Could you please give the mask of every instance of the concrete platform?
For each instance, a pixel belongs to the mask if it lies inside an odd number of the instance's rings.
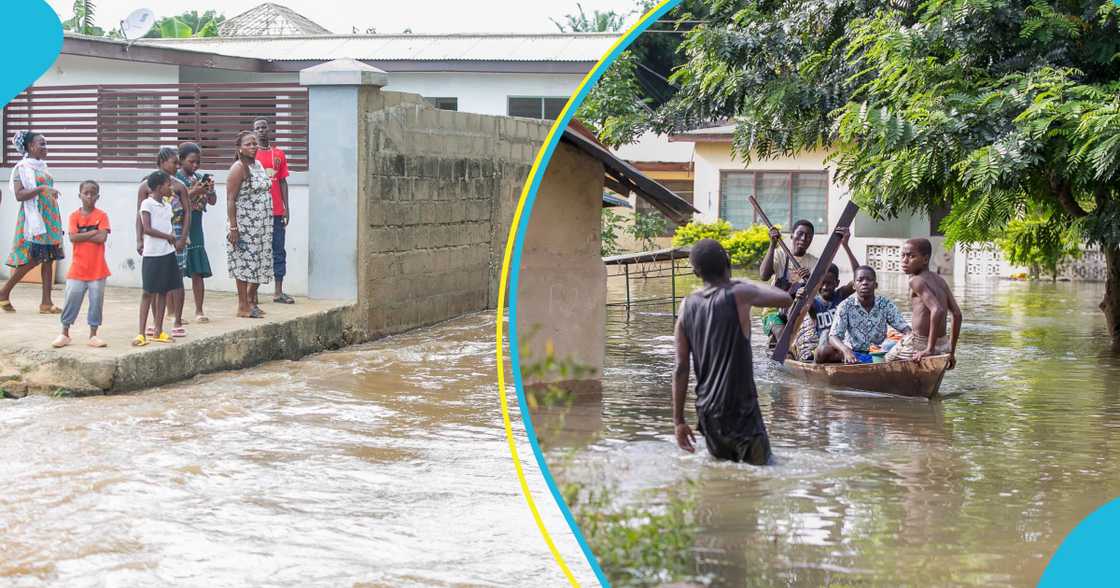
[[[0,312],[0,391],[9,396],[21,396],[31,393],[78,395],[125,392],[183,380],[202,373],[241,368],[276,359],[295,359],[318,351],[342,347],[363,340],[362,332],[355,327],[354,302],[299,299],[292,305],[275,304],[262,288],[261,305],[267,316],[262,319],[236,318],[236,296],[230,293],[207,292],[206,309],[210,323],[195,323],[191,295],[188,289],[185,318],[188,336],[169,344],[150,343],[147,347],[135,348],[130,345],[138,330],[140,289],[108,288],[99,336],[110,345],[98,350],[87,346],[86,306],[71,329],[72,345],[54,350],[50,344],[61,331],[60,316],[38,314],[40,291],[38,284],[21,284],[14,289],[11,300],[17,312]],[[53,297],[55,305],[63,305],[62,286],[55,286]]]

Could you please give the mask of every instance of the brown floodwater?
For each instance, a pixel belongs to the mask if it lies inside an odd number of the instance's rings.
[[[567,585],[547,549],[521,496],[502,427],[494,370],[494,315],[480,314],[342,351],[317,355],[298,362],[276,362],[242,372],[217,374],[133,395],[71,399],[36,397],[0,402],[0,435],[5,447],[0,476],[0,585],[9,586],[454,586]],[[578,578],[593,578],[543,486],[526,441],[518,446],[541,510]]]
[[[667,306],[625,312],[613,307],[608,314],[608,355],[602,400],[574,407],[567,426],[591,437],[554,436],[547,453],[560,469],[560,479],[613,490],[618,505],[652,506],[666,490],[693,487],[696,538],[691,553],[693,580],[717,586],[889,585],[894,586],[1034,586],[1060,541],[1081,519],[1120,493],[1120,358],[1109,354],[1103,316],[1097,309],[1104,284],[977,281],[954,286],[965,316],[956,370],[947,374],[940,392],[948,397],[932,402],[808,386],[794,380],[766,358],[758,319],[752,339],[760,402],[771,437],[776,464],[762,467],[715,461],[701,448],[694,456],[678,450],[672,438],[670,395],[673,320]],[[902,276],[882,277],[880,292],[899,302],[908,300]],[[635,298],[669,294],[667,280],[631,283]],[[611,300],[624,300],[623,283],[610,281]],[[689,393],[689,420],[696,422]]]

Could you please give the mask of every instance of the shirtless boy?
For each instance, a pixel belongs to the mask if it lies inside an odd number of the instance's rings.
[[[901,269],[911,277],[909,282],[911,297],[913,331],[886,355],[887,361],[910,359],[917,362],[927,356],[945,354],[950,355],[948,369],[955,368],[955,352],[957,347],[962,319],[962,314],[950,288],[943,278],[929,270],[929,262],[932,251],[930,240],[922,238],[908,240],[902,247],[901,260]],[[946,316],[952,314],[952,329],[950,341],[946,341]]]

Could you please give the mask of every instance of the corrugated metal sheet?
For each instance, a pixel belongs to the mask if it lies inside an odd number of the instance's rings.
[[[349,58],[361,60],[404,61],[522,61],[545,62],[595,62],[605,55],[619,35],[614,33],[580,34],[505,35],[499,34],[430,35],[306,36],[302,37],[166,39],[143,39],[136,44],[178,48],[229,56],[261,59],[273,61],[326,60]]]

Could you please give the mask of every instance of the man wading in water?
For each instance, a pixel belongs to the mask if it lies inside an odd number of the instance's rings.
[[[770,445],[758,403],[754,379],[750,338],[750,310],[752,306],[773,307],[788,307],[792,302],[790,295],[778,288],[731,280],[730,257],[717,241],[705,238],[691,246],[690,260],[694,273],[704,281],[704,287],[683,300],[675,331],[676,360],[672,387],[675,434],[678,445],[686,451],[694,452],[695,435],[684,419],[684,406],[688,385],[690,355],[697,375],[696,404],[699,431],[703,434],[709,452],[717,458],[763,465],[770,460]]]

